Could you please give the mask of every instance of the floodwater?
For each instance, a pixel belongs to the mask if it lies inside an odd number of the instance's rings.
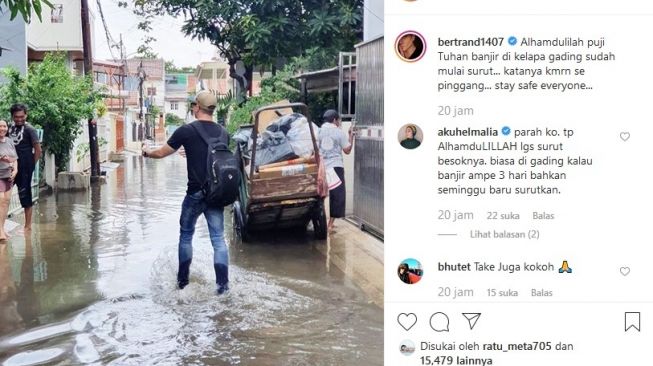
[[[178,216],[185,189],[185,162],[177,156],[155,162],[128,155],[126,161],[109,173],[107,184],[88,192],[60,193],[43,197],[35,210],[35,223],[31,236],[13,235],[7,243],[0,243],[0,365],[8,365],[246,365],[383,365],[383,311],[376,306],[341,272],[329,264],[317,248],[325,243],[310,240],[312,233],[276,235],[250,243],[238,243],[231,240],[231,215],[225,215],[225,228],[230,249],[230,292],[225,296],[216,296],[211,251],[205,219],[200,218],[195,235],[190,284],[183,291],[175,288],[177,260]],[[14,219],[22,223],[22,216]]]

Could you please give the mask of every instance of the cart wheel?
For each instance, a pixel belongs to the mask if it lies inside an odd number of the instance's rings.
[[[239,203],[237,201],[232,204],[231,208],[232,212],[232,221],[233,238],[234,242],[238,243],[241,239],[239,217],[240,216],[239,212],[240,208]]]
[[[246,232],[244,218],[239,201],[235,201],[232,206],[233,214],[233,227],[236,241],[248,241],[248,236]]]
[[[313,216],[312,221],[314,232],[315,239],[319,240],[323,240],[327,239],[327,220],[324,207],[324,199],[320,199],[315,207],[315,210]]]

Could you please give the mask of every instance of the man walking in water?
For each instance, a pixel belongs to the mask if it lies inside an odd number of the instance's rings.
[[[10,109],[11,116],[14,123],[9,129],[8,136],[13,141],[18,157],[18,173],[15,182],[18,188],[18,192],[21,205],[24,208],[25,220],[24,230],[27,232],[31,230],[33,201],[31,184],[33,173],[42,153],[41,147],[36,129],[26,122],[27,118],[28,108],[23,104],[13,104]]]
[[[186,156],[188,180],[186,195],[182,204],[180,219],[179,256],[179,267],[177,277],[177,287],[182,290],[189,282],[189,272],[192,259],[192,240],[197,220],[200,214],[204,214],[207,222],[211,241],[214,251],[214,268],[216,276],[217,290],[218,295],[228,292],[228,251],[224,238],[224,226],[223,207],[211,207],[205,202],[202,187],[207,177],[207,158],[208,146],[195,128],[202,129],[210,136],[218,138],[228,145],[228,133],[223,127],[213,121],[213,114],[217,104],[217,98],[211,93],[207,91],[200,91],[191,104],[191,109],[196,120],[191,123],[179,127],[162,147],[153,150],[143,146],[143,156],[156,159],[163,158],[173,153],[183,146]]]

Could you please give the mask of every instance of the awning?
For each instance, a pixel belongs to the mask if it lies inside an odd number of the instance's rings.
[[[337,91],[339,86],[339,68],[337,67],[332,68],[309,72],[294,76],[304,84],[305,91],[309,93],[318,92]],[[356,81],[356,65],[352,65],[350,69],[349,67],[343,69],[343,82]]]

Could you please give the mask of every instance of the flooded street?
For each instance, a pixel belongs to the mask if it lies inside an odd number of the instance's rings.
[[[176,290],[178,224],[180,208],[186,189],[186,164],[178,155],[158,162],[128,155],[120,168],[109,172],[107,183],[92,191],[42,196],[35,210],[34,229],[30,238],[14,234],[7,243],[0,244],[0,365],[70,364],[119,365],[377,365],[383,365],[383,311],[322,254],[326,243],[313,241],[311,232],[296,234],[270,234],[251,243],[235,243],[231,237],[231,215],[225,212],[225,230],[230,252],[230,292],[225,296],[216,296],[211,246],[204,217],[199,218],[194,240],[194,251],[190,283],[184,290]],[[12,220],[23,223],[22,215]]]

